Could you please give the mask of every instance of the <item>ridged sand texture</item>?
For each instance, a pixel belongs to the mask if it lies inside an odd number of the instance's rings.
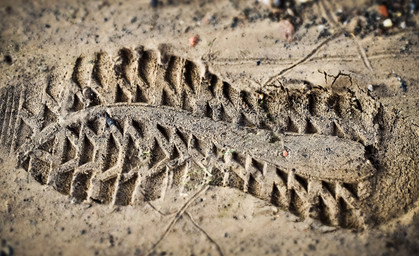
[[[371,223],[380,223],[407,210],[418,197],[417,152],[417,134],[385,110],[381,104],[362,91],[334,91],[310,85],[300,89],[287,89],[286,85],[278,83],[269,91],[250,91],[233,86],[188,60],[139,47],[135,49],[122,48],[113,58],[109,53],[100,52],[93,56],[80,56],[75,62],[70,81],[58,81],[51,73],[39,99],[35,92],[41,88],[30,88],[20,85],[3,89],[1,93],[0,138],[2,145],[19,158],[19,165],[31,173],[38,182],[54,186],[57,191],[71,196],[77,201],[93,200],[102,203],[121,205],[134,204],[135,200],[161,200],[170,188],[179,193],[197,189],[206,184],[236,188],[288,210],[299,216],[319,219],[325,224],[350,228],[361,228]],[[403,152],[397,161],[388,158],[390,152],[402,148]]]

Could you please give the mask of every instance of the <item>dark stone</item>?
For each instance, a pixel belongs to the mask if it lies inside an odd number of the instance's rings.
[[[9,64],[12,64],[12,57],[10,55],[6,55],[5,57],[4,55],[4,61]]]
[[[158,5],[158,0],[151,0],[150,2],[150,6],[154,8],[156,8]]]

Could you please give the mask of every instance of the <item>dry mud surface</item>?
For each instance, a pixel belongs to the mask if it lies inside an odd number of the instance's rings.
[[[1,153],[0,231],[2,255],[357,255],[411,255],[419,252],[418,99],[418,35],[416,1],[400,1],[387,5],[393,28],[383,27],[378,5],[369,1],[309,1],[305,5],[287,1],[278,10],[255,1],[157,1],[157,6],[151,6],[149,1],[59,1],[0,1],[0,58],[0,131]],[[296,35],[284,35],[279,20],[290,20]],[[199,35],[196,46],[191,46],[189,38]]]

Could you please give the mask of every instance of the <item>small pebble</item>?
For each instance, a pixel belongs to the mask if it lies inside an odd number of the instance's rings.
[[[317,31],[320,32],[324,30],[325,28],[325,26],[323,25],[318,25],[317,27]]]
[[[295,16],[294,12],[291,8],[287,8],[286,11],[286,15],[288,15],[292,17]]]
[[[108,127],[111,127],[112,125],[116,125],[116,123],[114,119],[113,119],[105,113],[106,125],[107,123]]]
[[[279,8],[281,6],[281,2],[283,1],[280,0],[273,0],[273,6]]]
[[[231,28],[235,28],[239,22],[239,21],[238,17],[233,17],[233,20],[230,26]]]
[[[193,37],[189,38],[189,45],[193,47],[194,47],[198,44],[199,40],[199,36],[198,35],[194,35],[196,36],[191,36]]]
[[[9,64],[12,64],[12,57],[10,55],[6,55],[5,57],[4,55],[4,61]]]
[[[281,2],[283,1],[280,0],[259,0],[259,2],[261,2],[265,5],[272,7],[280,8],[279,7],[281,6]]]
[[[401,84],[400,88],[404,89],[403,90],[403,92],[407,92],[407,82],[403,80],[401,80]]]
[[[313,244],[309,244],[309,246],[308,247],[310,251],[315,251],[316,249],[316,248]]]
[[[291,42],[293,39],[295,32],[294,27],[290,21],[286,20],[281,20],[279,23],[279,28],[280,36],[282,37],[289,42]]]
[[[270,2],[272,1],[269,0],[260,0],[258,1],[266,5],[270,6]]]
[[[392,19],[387,19],[383,21],[383,26],[387,28],[389,28],[393,26],[393,24],[391,20]]]
[[[416,9],[416,4],[413,2],[411,2],[410,5],[410,14],[414,14],[414,13]]]
[[[378,8],[379,13],[383,16],[387,18],[388,17],[388,13],[387,8],[385,5],[380,5]]]
[[[372,92],[374,89],[372,84],[369,84],[368,86],[368,90]]]
[[[158,6],[158,0],[151,0],[150,2],[150,6],[154,8]]]
[[[322,225],[317,229],[322,233],[327,233],[336,231],[337,228],[335,227],[328,226]]]
[[[284,150],[283,153],[283,157],[288,157],[289,154],[287,150]]]

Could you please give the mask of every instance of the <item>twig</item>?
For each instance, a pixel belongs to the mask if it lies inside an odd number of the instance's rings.
[[[336,38],[342,34],[341,32],[337,33],[336,33],[326,39],[317,46],[308,54],[304,57],[291,65],[282,70],[277,74],[269,78],[267,82],[264,84],[265,86],[271,83],[275,80],[277,79],[288,71],[305,62],[306,61],[316,53],[325,45]]]
[[[324,0],[319,1],[319,3],[320,7],[334,27],[340,31],[340,33],[348,33],[341,25],[340,24],[337,20],[336,16],[328,9]],[[353,41],[356,45],[358,53],[363,63],[367,68],[369,71],[373,71],[373,69],[364,49],[362,48],[361,44],[354,34],[349,32]]]
[[[189,218],[194,226],[198,229],[203,233],[204,233],[207,238],[216,246],[217,250],[220,253],[218,254],[222,256],[224,255],[220,246],[216,243],[214,239],[212,239],[206,231],[195,222],[193,218],[189,212],[185,211],[185,213]]]
[[[157,241],[150,249],[148,253],[145,255],[150,255],[157,246],[168,234],[174,225],[180,218],[186,210],[189,205],[202,193],[209,188],[209,185],[205,185],[207,186],[204,186],[187,201],[176,214],[172,220],[169,224],[165,231],[162,235]]]

